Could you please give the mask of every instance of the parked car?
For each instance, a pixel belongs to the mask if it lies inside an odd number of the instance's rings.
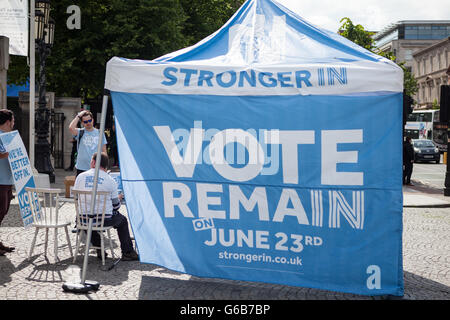
[[[433,161],[437,163],[441,162],[440,161],[440,152],[436,145],[435,145],[433,141],[426,139],[413,139],[412,141],[414,149],[415,155],[415,162],[420,161],[428,162]]]

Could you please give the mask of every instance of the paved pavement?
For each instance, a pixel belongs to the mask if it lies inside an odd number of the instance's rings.
[[[14,245],[17,251],[0,257],[0,300],[180,300],[349,300],[371,300],[384,298],[363,296],[329,291],[272,284],[196,277],[171,271],[159,266],[137,262],[119,262],[111,271],[106,271],[94,254],[90,256],[86,279],[98,281],[101,287],[98,291],[87,294],[76,294],[64,292],[61,286],[66,282],[79,280],[83,260],[81,255],[74,265],[67,248],[64,232],[59,233],[59,261],[54,257],[53,250],[52,233],[50,233],[48,256],[43,255],[44,233],[40,234],[33,256],[28,261],[27,257],[34,230],[24,229],[18,213],[18,201],[14,198],[10,211],[0,228],[1,240],[6,244]],[[404,267],[405,294],[403,299],[414,300],[450,300],[450,197],[443,197],[443,191],[413,180],[414,186],[404,188],[403,262]],[[73,203],[65,203],[60,212],[66,219],[73,220],[74,208]],[[52,184],[52,188],[64,188],[64,176],[70,173],[57,169],[56,183]],[[116,256],[120,254],[116,232],[112,232],[114,240]],[[114,260],[107,258],[107,266],[113,265]],[[75,242],[75,235],[70,233],[73,247]],[[122,213],[126,214],[125,207]]]
[[[433,208],[450,208],[450,197],[443,195],[443,189],[422,181],[412,179],[413,186],[403,186],[403,207],[406,208],[412,207]]]
[[[442,164],[426,163],[415,163],[413,169],[412,177],[435,188],[444,188],[444,184],[446,168],[446,164],[440,163]]]

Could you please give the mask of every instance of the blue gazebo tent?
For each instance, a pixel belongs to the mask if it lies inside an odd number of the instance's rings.
[[[248,0],[221,29],[193,46],[166,55],[154,60],[139,60],[114,57],[107,64],[105,88],[111,91],[116,124],[121,176],[131,224],[142,261],[197,276],[268,282],[371,295],[403,295],[402,248],[402,106],[403,72],[397,65],[358,46],[337,34],[316,27],[276,2],[267,0]]]

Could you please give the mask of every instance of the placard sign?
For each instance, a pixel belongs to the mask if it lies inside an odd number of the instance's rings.
[[[0,134],[0,152],[8,152],[9,156],[8,157],[19,204],[21,215],[25,228],[30,227],[33,222],[33,218],[29,201],[28,193],[24,188],[29,187],[34,188],[35,186],[32,169],[30,163],[27,152],[20,135],[17,130],[10,132]],[[39,208],[38,204],[35,208]]]

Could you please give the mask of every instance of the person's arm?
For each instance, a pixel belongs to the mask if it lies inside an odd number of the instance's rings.
[[[102,141],[103,145],[102,146],[102,151],[103,153],[107,153],[107,149],[106,146],[107,142],[105,134],[103,134]]]
[[[73,136],[77,136],[78,134],[77,125],[81,118],[84,113],[84,111],[82,111],[76,115],[74,119],[73,119],[69,125],[69,129],[71,133]]]
[[[73,189],[78,190],[81,190],[81,188],[79,189],[79,188],[81,184],[81,179],[83,179],[79,176],[81,175],[78,175],[75,180],[74,184]]]
[[[108,175],[109,177],[109,181],[111,193],[111,196],[113,211],[118,211],[121,205],[121,204],[118,193],[117,185],[115,181],[112,177]]]
[[[119,199],[120,198],[114,198],[113,197],[112,202],[113,211],[118,211],[121,205],[121,203]]]

